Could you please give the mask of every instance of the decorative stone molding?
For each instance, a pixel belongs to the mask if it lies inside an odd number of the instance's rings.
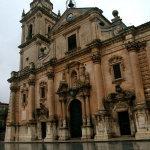
[[[35,114],[35,119],[38,120],[42,118],[43,116],[44,120],[46,119],[47,120],[48,119],[48,115],[49,113],[48,108],[43,104],[45,103],[40,103],[40,108],[37,108]]]
[[[139,51],[141,47],[145,47],[146,45],[146,41],[141,42],[137,41],[138,42],[130,42],[127,44],[126,45],[126,49],[129,51]]]
[[[29,85],[35,85],[35,79],[29,79],[28,82]]]
[[[117,84],[120,84],[125,80],[124,77],[125,64],[124,63],[123,57],[115,55],[111,57],[108,62],[109,62],[109,71],[111,75],[112,79],[112,83],[115,84],[113,83]],[[115,79],[113,71],[113,66],[119,64],[121,73],[121,78],[117,79]]]
[[[97,54],[93,54],[93,57],[92,55],[91,59],[93,62],[94,63],[100,63],[101,61],[101,56],[98,52]]]
[[[47,72],[47,74],[46,74],[49,80],[50,79],[54,79],[55,74],[54,73],[52,70],[51,72]]]
[[[16,92],[21,88],[19,86],[13,85],[10,87],[10,89],[12,92]]]
[[[129,92],[122,90],[123,89],[119,86],[121,85],[117,85],[115,86],[116,90],[116,93],[113,93],[109,94],[106,100],[107,103],[113,103],[114,104],[119,102],[124,101],[128,102],[129,104],[132,103],[132,102],[135,98],[134,94],[133,94],[130,92]]]
[[[25,108],[27,106],[28,102],[27,100],[28,96],[28,89],[25,83],[24,82],[21,92],[22,103],[21,103],[23,108]]]

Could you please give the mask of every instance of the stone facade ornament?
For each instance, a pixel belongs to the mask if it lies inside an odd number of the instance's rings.
[[[36,109],[35,118],[37,119],[42,116],[46,117],[47,119],[48,117],[48,110],[44,104],[42,103],[40,103],[40,108],[38,108]]]
[[[101,56],[98,52],[97,54],[93,54],[93,56],[91,58],[94,64],[95,63],[100,63],[101,61]]]
[[[141,42],[137,41],[139,42],[128,42],[126,45],[126,49],[129,51],[136,51],[140,50],[140,48],[144,46],[145,48],[146,44],[146,41]]]
[[[121,85],[117,85],[115,86],[116,90],[116,93],[112,93],[108,95],[110,96],[108,96],[106,102],[112,103],[116,103],[120,101],[124,101],[129,102],[133,101],[135,98],[134,94],[133,94],[130,92],[129,92],[122,90],[123,89],[119,86]]]
[[[54,73],[53,71],[49,72],[47,74],[48,79],[54,79],[55,74]]]

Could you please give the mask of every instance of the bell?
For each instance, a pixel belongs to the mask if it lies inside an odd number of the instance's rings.
[[[70,0],[69,4],[67,5],[71,8],[75,6],[74,5],[72,1],[73,0]]]

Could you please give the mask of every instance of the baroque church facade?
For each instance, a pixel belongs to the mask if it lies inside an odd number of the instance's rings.
[[[21,21],[22,25],[22,41],[20,47],[20,67],[19,71],[12,71],[11,76],[8,80],[10,83],[10,98],[8,115],[6,128],[5,141],[34,141],[42,140],[46,141],[67,140],[74,138],[80,138],[81,140],[92,139],[99,141],[107,140],[111,138],[120,137],[127,135],[135,137],[135,139],[150,139],[150,46],[150,22],[137,26],[126,26],[118,15],[118,11],[113,11],[113,18],[111,22],[103,15],[103,11],[98,8],[76,8],[74,1],[68,0],[66,11],[62,15],[56,14],[52,11],[54,5],[48,0],[33,0],[30,4],[30,9],[28,13],[23,12]]]

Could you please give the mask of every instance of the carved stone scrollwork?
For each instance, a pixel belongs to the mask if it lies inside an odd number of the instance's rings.
[[[131,101],[135,99],[134,93],[133,95],[131,92],[129,92],[122,90],[123,89],[119,86],[121,85],[117,85],[115,86],[116,88],[116,93],[112,93],[108,95],[110,96],[108,96],[106,101],[108,102],[115,103],[120,102],[118,101],[122,101],[133,102]]]
[[[100,63],[101,61],[101,56],[98,52],[97,54],[93,54],[93,56],[91,58],[94,64],[95,63]]]
[[[141,42],[137,41],[139,42],[130,42],[127,44],[126,45],[126,49],[129,51],[136,51],[140,50],[141,47],[145,47],[146,45],[146,41]]]
[[[54,73],[52,70],[51,72],[47,72],[47,74],[46,74],[49,80],[50,79],[54,79],[55,74]]]
[[[14,85],[10,87],[10,89],[12,92],[16,92],[20,89],[19,86]]]
[[[29,85],[35,85],[35,79],[29,79],[28,82]]]
[[[36,119],[37,119],[42,116],[46,117],[47,119],[48,117],[48,113],[49,115],[48,111],[49,112],[45,105],[42,103],[40,103],[40,108],[36,109],[36,111],[35,115]]]

